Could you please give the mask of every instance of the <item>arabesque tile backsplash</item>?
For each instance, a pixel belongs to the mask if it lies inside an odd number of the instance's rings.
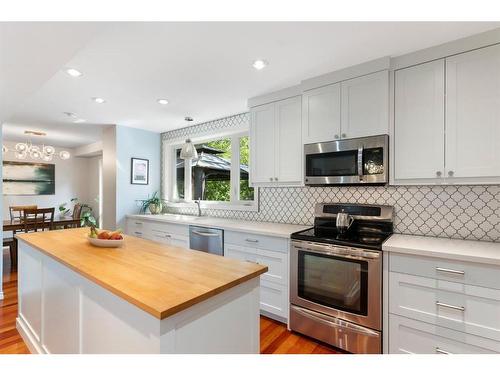
[[[395,232],[400,233],[451,238],[470,239],[500,242],[500,185],[478,186],[459,186],[355,186],[264,188],[259,189],[259,212],[205,209],[205,214],[212,216],[245,220],[276,222],[299,224],[312,224],[313,220],[314,204],[322,202],[362,203],[391,205],[395,207]],[[163,139],[183,138],[211,128],[215,130],[239,126],[248,119],[249,114],[246,113],[161,134]],[[193,204],[193,208],[168,208],[168,212],[193,214],[197,211]]]

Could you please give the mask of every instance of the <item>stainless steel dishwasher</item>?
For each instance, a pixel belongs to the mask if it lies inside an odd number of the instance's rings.
[[[218,229],[189,225],[189,232],[190,248],[194,250],[204,251],[209,253],[223,256],[224,254],[223,236],[224,232],[222,229]]]

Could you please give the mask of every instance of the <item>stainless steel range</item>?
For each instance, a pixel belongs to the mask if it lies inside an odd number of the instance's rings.
[[[393,207],[389,206],[320,203],[316,205],[314,227],[291,235],[292,243],[290,259],[290,328],[294,331],[313,337],[349,352],[358,353],[382,353],[382,243],[393,233]]]

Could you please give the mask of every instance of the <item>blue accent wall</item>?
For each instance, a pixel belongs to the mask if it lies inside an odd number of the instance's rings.
[[[146,198],[156,192],[160,193],[160,163],[161,153],[160,149],[161,139],[161,134],[123,126],[116,126],[116,156],[117,160],[116,183],[116,220],[117,226],[125,230],[126,220],[126,215],[131,214],[138,213],[140,208],[140,203],[136,200]],[[149,185],[137,185],[131,184],[131,158],[149,159]]]

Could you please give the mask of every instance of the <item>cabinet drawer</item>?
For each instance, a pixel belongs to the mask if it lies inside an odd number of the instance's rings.
[[[261,279],[260,288],[260,309],[266,312],[268,312],[284,318],[288,319],[288,297],[287,286],[267,281]]]
[[[256,253],[255,249],[247,249],[243,247],[235,245],[227,244],[226,243],[224,250],[224,256],[230,258],[239,260],[244,261],[256,262]]]
[[[389,263],[390,271],[432,278],[491,288],[500,289],[500,267],[481,264],[456,261],[452,261],[440,258],[423,257],[410,255],[390,254],[390,259]]]
[[[249,234],[247,233],[241,232],[225,231],[224,235],[225,243],[248,247],[258,248],[265,249],[273,251],[288,252],[288,239],[284,238],[260,235]]]
[[[127,234],[132,236],[141,237],[147,237],[146,232],[148,228],[147,223],[141,220],[133,219],[129,218],[128,220],[127,218]]]
[[[389,353],[392,354],[449,354],[467,354],[500,353],[500,342],[483,338],[473,335],[466,334],[434,325],[390,314],[389,319]]]
[[[170,235],[175,234],[185,236],[189,236],[189,229],[187,225],[181,225],[168,223],[148,222],[148,227],[151,234],[157,233],[161,233],[170,234]]]
[[[478,335],[487,338],[500,341],[500,290],[492,289],[411,275],[391,272],[389,276],[389,311],[392,313],[470,334]]]
[[[261,280],[265,280],[281,284],[286,284],[288,279],[288,271],[287,273],[288,265],[287,254],[279,252],[265,250],[261,249],[257,249],[256,260],[257,263],[268,266],[268,272],[262,275]]]

